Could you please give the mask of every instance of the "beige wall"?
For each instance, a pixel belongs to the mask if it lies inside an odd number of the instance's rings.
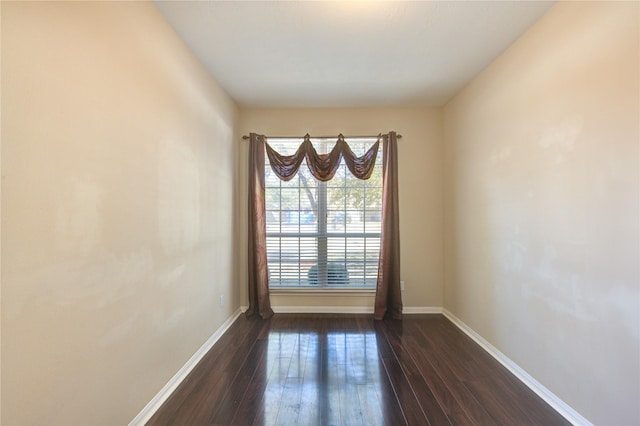
[[[440,110],[427,108],[399,109],[247,109],[241,111],[240,128],[243,134],[251,132],[282,136],[299,136],[307,133],[318,136],[337,135],[368,135],[395,130],[403,136],[399,143],[399,184],[401,256],[401,279],[406,282],[403,297],[405,307],[442,307],[443,260],[442,255],[442,156],[441,115]],[[356,308],[373,310],[373,296],[297,296],[273,294],[271,298],[276,312],[279,306],[316,307],[339,306],[343,309]],[[246,284],[246,245],[240,252],[242,304],[247,305]],[[244,192],[241,196],[241,220],[246,223],[246,179],[241,186]],[[241,161],[239,169],[242,176],[246,176],[247,161]],[[242,158],[247,159],[247,144],[242,142]],[[246,244],[246,226],[240,241]]]
[[[446,221],[445,307],[452,312],[590,421],[600,424],[638,424],[640,392],[639,231],[639,21],[638,2],[570,2],[557,4],[505,53],[450,102],[444,109]]]
[[[80,3],[2,3],[2,424],[127,424],[241,303],[234,281],[234,172],[237,108],[189,52],[151,3],[84,2]],[[226,297],[225,307],[217,306],[220,294]]]

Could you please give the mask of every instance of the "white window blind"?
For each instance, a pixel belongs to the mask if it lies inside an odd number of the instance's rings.
[[[375,167],[369,180],[360,180],[353,176],[342,160],[334,178],[327,182],[319,182],[311,175],[305,163],[301,166],[297,175],[289,182],[281,181],[272,171],[266,158],[265,173],[265,187],[267,226],[267,252],[270,288],[375,288],[377,279],[381,221],[382,175],[381,165],[382,149],[379,149]],[[269,143],[279,154],[292,155],[300,144],[300,139],[280,139],[269,139]],[[345,140],[357,156],[363,155],[375,142],[375,138],[356,138]],[[312,143],[319,153],[327,153],[334,145],[336,140],[312,139]]]

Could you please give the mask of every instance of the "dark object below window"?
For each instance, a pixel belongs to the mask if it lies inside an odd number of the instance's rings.
[[[345,285],[349,284],[349,273],[344,264],[337,262],[329,262],[327,265],[327,285]],[[309,269],[308,274],[308,281],[309,285],[318,285],[318,264],[315,264]]]

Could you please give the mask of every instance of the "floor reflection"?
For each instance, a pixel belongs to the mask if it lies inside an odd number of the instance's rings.
[[[265,425],[279,424],[327,425],[332,424],[363,424],[370,425],[381,424],[383,418],[382,405],[381,369],[375,332],[330,332],[326,333],[311,331],[305,332],[271,331],[268,336],[268,349],[264,366],[267,370],[262,418]]]

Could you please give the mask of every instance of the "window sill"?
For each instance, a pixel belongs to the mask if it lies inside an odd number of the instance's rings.
[[[375,295],[376,289],[374,288],[346,289],[348,288],[341,289],[335,288],[270,288],[269,292],[273,295],[311,295],[334,296],[362,296]]]

